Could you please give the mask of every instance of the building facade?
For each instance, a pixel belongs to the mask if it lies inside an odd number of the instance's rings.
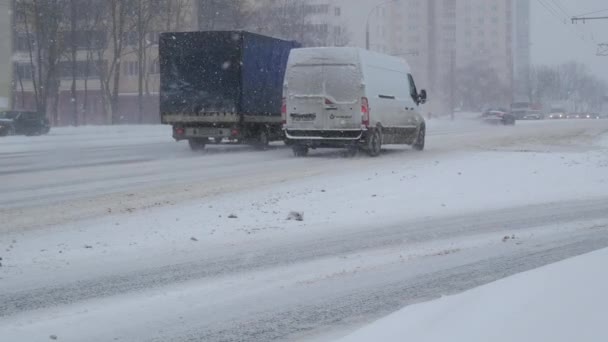
[[[12,17],[9,10],[10,6],[9,0],[0,0],[0,110],[10,109],[12,101],[12,49]]]
[[[513,31],[512,35],[513,39],[513,82],[514,102],[529,101],[530,87],[531,50],[530,17],[531,10],[530,0],[512,0],[514,19]]]
[[[459,90],[461,74],[466,72],[493,73],[495,77],[493,86],[499,87],[505,97],[487,99],[488,105],[505,105],[512,100],[516,89],[521,89],[530,67],[529,0],[396,0],[390,4],[391,22],[391,54],[405,56],[411,65],[420,88],[427,88],[430,99],[427,110],[436,113],[450,113],[461,105],[454,92]]]

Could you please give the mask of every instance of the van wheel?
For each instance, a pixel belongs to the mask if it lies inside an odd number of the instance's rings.
[[[293,150],[294,156],[299,157],[305,157],[307,156],[309,152],[309,148],[305,146],[297,146],[297,145],[293,147]]]
[[[378,128],[372,130],[368,136],[367,147],[367,152],[370,156],[375,157],[379,156],[381,154],[382,144],[382,134],[380,129]]]
[[[188,140],[189,144],[190,147],[192,151],[199,151],[204,149],[206,145],[207,141],[207,139],[202,139],[192,138]]]
[[[423,151],[425,147],[426,131],[426,129],[424,125],[420,127],[415,143],[413,144],[413,148],[418,151]]]

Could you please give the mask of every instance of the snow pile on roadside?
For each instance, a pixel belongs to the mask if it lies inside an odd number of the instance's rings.
[[[605,327],[608,302],[608,274],[605,267],[608,262],[608,248],[599,251],[510,277],[460,294],[408,307],[374,323],[338,341],[340,342],[395,341],[415,341],[419,342],[444,341],[509,341],[549,341],[556,342],[587,341],[608,341],[608,331]]]

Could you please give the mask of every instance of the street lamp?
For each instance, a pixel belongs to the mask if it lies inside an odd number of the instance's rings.
[[[374,6],[370,11],[367,16],[366,25],[366,49],[370,51],[370,23],[371,15],[379,8],[385,5],[399,0],[388,0],[380,3]]]

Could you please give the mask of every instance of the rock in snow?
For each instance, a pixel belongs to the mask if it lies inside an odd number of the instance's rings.
[[[290,212],[287,218],[287,220],[303,221],[304,219],[304,213],[302,212],[297,212],[293,211],[291,212]]]

